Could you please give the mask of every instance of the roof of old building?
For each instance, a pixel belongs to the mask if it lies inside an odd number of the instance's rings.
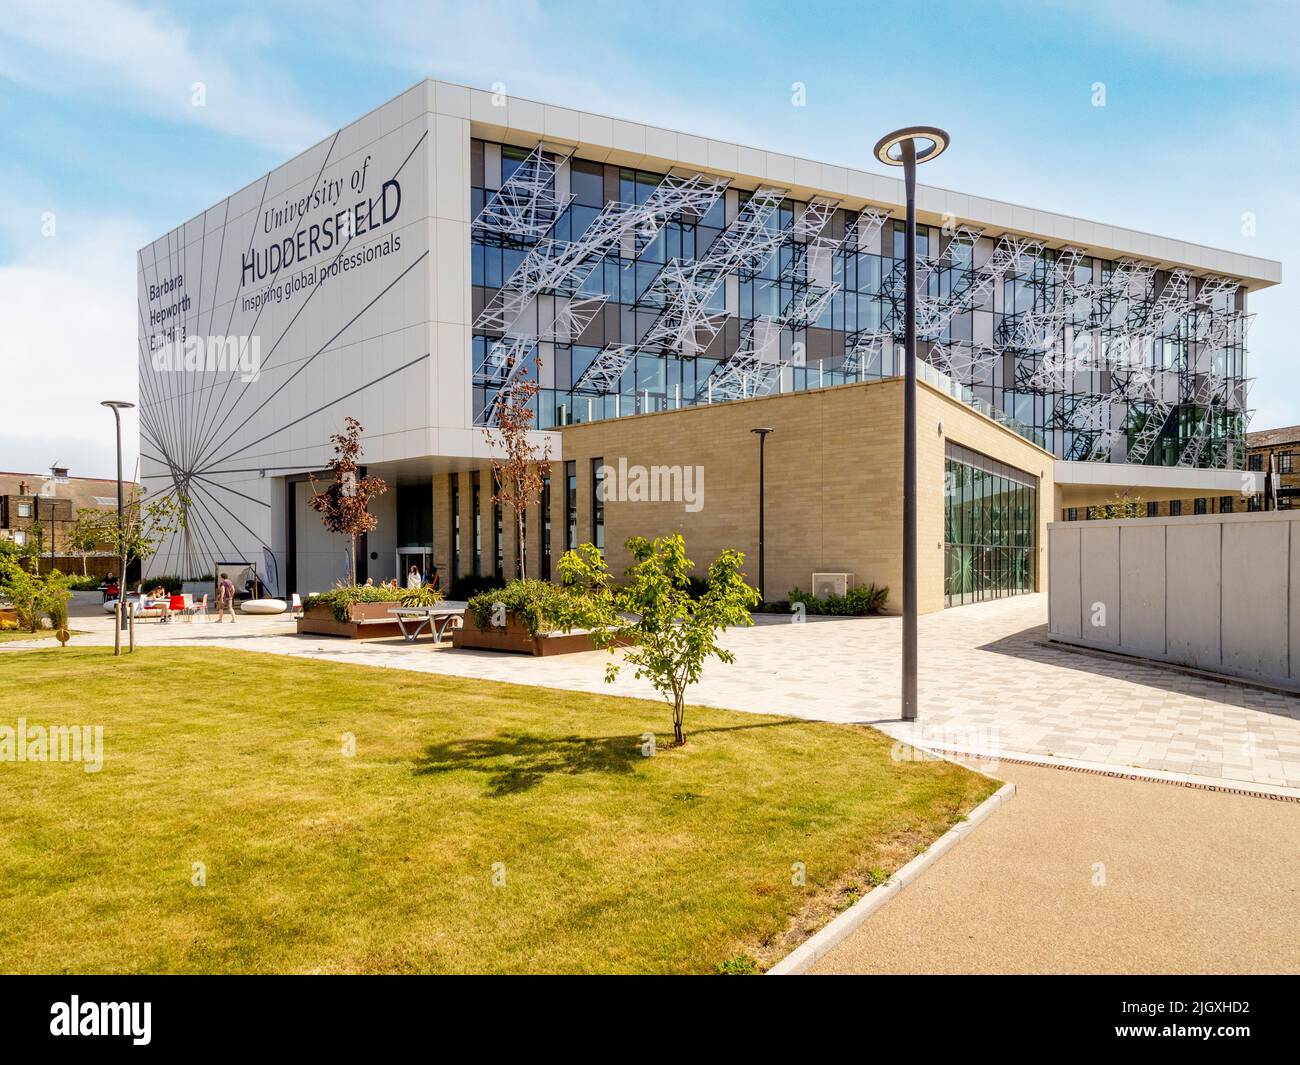
[[[1247,437],[1247,448],[1270,448],[1293,443],[1300,444],[1300,425],[1293,425],[1284,427],[1248,432]]]
[[[49,470],[42,473],[27,473],[0,471],[0,496],[20,494],[19,485],[26,481],[26,494],[70,501],[74,510],[82,508],[113,509],[117,505],[116,479],[93,478],[69,476],[66,480],[50,484],[53,479]],[[139,488],[134,482],[124,482],[126,499],[130,499]]]

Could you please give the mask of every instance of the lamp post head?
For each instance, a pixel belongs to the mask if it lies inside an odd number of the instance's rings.
[[[775,431],[773,427],[761,427],[750,429],[751,433],[759,435],[764,438],[766,435]]]
[[[130,401],[112,400],[101,401],[101,405],[116,410],[133,409],[136,405]]]
[[[926,126],[911,126],[894,131],[881,138],[874,147],[874,154],[879,161],[890,166],[905,166],[905,160],[902,153],[902,145],[906,142],[912,142],[915,148],[915,162],[920,163],[932,160],[942,153],[950,143],[949,135],[944,131],[936,127]]]

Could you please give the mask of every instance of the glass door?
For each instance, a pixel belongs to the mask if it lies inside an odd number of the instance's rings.
[[[412,582],[410,570],[414,566],[419,575],[421,585],[429,579],[432,552],[429,546],[408,546],[397,548],[396,553],[396,568],[398,583],[404,588],[409,586]]]

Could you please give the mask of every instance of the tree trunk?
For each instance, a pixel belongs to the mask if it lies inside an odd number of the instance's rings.
[[[83,554],[82,556],[83,566],[83,577],[88,576],[87,561],[87,556]]]
[[[674,692],[674,745],[679,747],[685,745],[684,720],[684,692]]]
[[[517,540],[520,580],[526,580],[526,554],[525,531],[525,511],[516,506]]]
[[[356,560],[356,536],[354,532],[350,537],[350,551],[348,565],[348,572],[349,582],[351,586],[355,587],[357,583],[356,578],[357,573]]]

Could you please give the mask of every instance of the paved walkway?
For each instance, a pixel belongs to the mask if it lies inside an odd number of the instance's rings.
[[[1300,973],[1300,847],[1300,805],[1034,766],[1003,764],[1001,775],[1016,783],[1016,796],[814,966],[814,973]]]
[[[1104,658],[1045,644],[1046,596],[1032,595],[933,613],[920,618],[920,729],[898,721],[901,624],[898,618],[838,619],[810,618],[802,626],[774,616],[725,637],[738,658],[734,667],[712,662],[690,699],[697,704],[834,721],[872,723],[893,736],[927,746],[976,752],[995,770],[998,756],[1051,760],[1272,791],[1300,789],[1300,697],[1214,681],[1132,661]],[[142,644],[215,645],[360,664],[659,699],[648,684],[625,673],[612,688],[604,683],[605,654],[589,653],[538,659],[490,652],[456,651],[425,638],[412,645],[399,639],[363,642],[295,635],[291,619],[241,618],[236,624],[140,622],[137,631]],[[73,643],[112,643],[111,621],[102,615],[74,620],[73,626],[91,630]],[[22,644],[4,643],[0,650],[18,650]]]

